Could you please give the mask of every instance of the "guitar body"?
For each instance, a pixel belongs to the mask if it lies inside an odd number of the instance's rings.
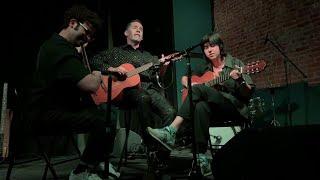
[[[122,99],[122,95],[123,95],[122,91],[126,88],[134,87],[140,85],[140,78],[139,74],[137,74],[122,80],[120,80],[116,78],[112,78],[112,84],[111,101],[118,101]],[[103,76],[102,78],[102,82],[96,93],[92,94],[91,95],[96,105],[100,105],[100,104],[108,102],[109,100],[107,96],[108,92],[107,93],[108,87],[108,80],[109,76]],[[120,65],[129,72],[135,70],[134,66],[128,63],[127,63]]]
[[[193,75],[191,78],[191,83],[202,84],[208,82],[212,80],[216,77],[212,71],[208,71],[206,72],[201,76]],[[183,88],[182,93],[182,102],[184,102],[186,97],[187,97],[188,93],[188,89],[187,88]]]

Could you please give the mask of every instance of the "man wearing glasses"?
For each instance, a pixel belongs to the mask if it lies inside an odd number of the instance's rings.
[[[102,179],[93,170],[99,163],[103,161],[109,146],[113,140],[107,140],[111,138],[106,132],[105,113],[97,108],[93,103],[84,102],[85,97],[89,97],[90,93],[94,93],[98,88],[101,82],[101,71],[90,71],[84,65],[81,57],[75,48],[91,42],[94,38],[94,34],[96,30],[101,24],[101,20],[96,13],[92,12],[83,6],[74,6],[65,12],[63,29],[58,33],[54,33],[51,38],[44,42],[38,53],[38,57],[36,66],[36,70],[28,96],[27,117],[30,121],[36,133],[44,132],[54,134],[66,134],[71,132],[78,133],[87,132],[89,135],[86,147],[83,153],[78,166],[71,173],[69,179]],[[118,172],[114,175],[119,176]]]

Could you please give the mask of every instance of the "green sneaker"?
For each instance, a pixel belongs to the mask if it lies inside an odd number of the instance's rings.
[[[154,129],[150,127],[147,128],[148,133],[155,139],[159,142],[167,149],[170,151],[172,151],[175,143],[176,131],[173,127],[169,126],[166,126],[166,127],[159,129]]]
[[[211,164],[210,160],[208,158],[205,154],[200,153],[198,154],[197,155],[197,160],[200,166],[201,172],[203,176],[208,176],[212,175]]]

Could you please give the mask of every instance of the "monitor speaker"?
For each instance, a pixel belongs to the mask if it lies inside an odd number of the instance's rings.
[[[215,180],[238,179],[252,180],[255,179],[295,179],[298,177],[302,177],[304,179],[313,178],[320,179],[319,165],[320,163],[320,125],[310,125],[308,126],[278,127],[255,129],[245,129],[238,133],[221,148],[216,153],[212,164]]]

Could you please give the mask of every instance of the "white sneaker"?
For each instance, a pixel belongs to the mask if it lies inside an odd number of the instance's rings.
[[[77,174],[74,174],[73,171],[72,171],[69,176],[69,180],[102,180],[102,178],[100,178],[97,174],[91,173],[87,171],[82,172]]]
[[[118,178],[120,177],[120,172],[118,172],[116,171],[114,166],[109,162],[109,173],[114,176]],[[100,162],[102,163],[99,163],[98,168],[98,170],[103,171],[104,171],[105,167],[105,163],[104,162]]]

